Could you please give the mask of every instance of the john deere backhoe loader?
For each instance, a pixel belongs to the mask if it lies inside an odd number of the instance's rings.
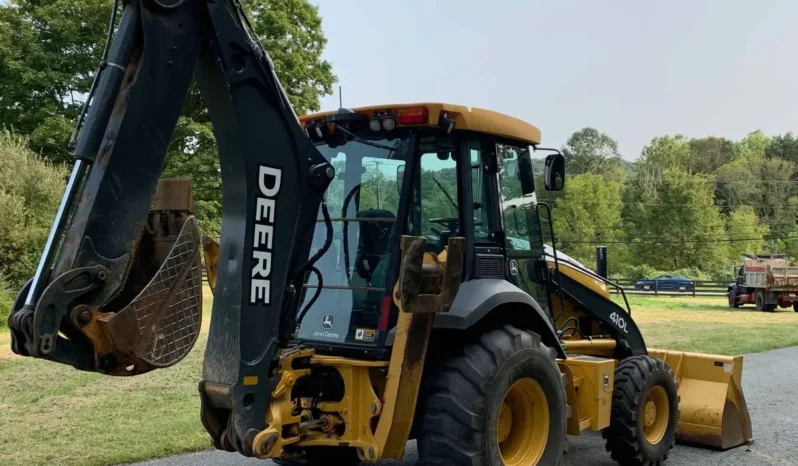
[[[201,382],[201,420],[216,448],[291,463],[343,465],[403,457],[407,439],[417,439],[421,461],[426,464],[512,466],[561,464],[566,436],[586,430],[602,431],[612,457],[625,466],[663,463],[676,438],[726,449],[752,440],[750,421],[741,388],[742,358],[648,350],[629,310],[610,301],[607,281],[545,249],[541,218],[551,224],[547,205],[537,202],[531,154],[540,150],[540,130],[529,124],[494,112],[445,104],[385,105],[296,117],[272,68],[235,0],[132,0],[127,3],[90,94],[88,110],[76,127],[75,165],[36,273],[20,292],[9,320],[14,352],[109,375],[133,376],[177,364],[196,343],[201,321],[201,243],[188,181],[160,179],[166,151],[191,79],[195,77],[209,110],[219,148],[223,186],[223,221],[220,241],[205,240],[205,261],[215,298]],[[551,191],[564,188],[564,157],[555,151],[546,158],[542,184]]]

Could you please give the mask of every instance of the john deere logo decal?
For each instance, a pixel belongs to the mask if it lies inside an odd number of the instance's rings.
[[[510,270],[510,274],[514,276],[518,274],[518,265],[516,260],[511,260],[509,266]]]
[[[325,329],[331,329],[334,327],[335,323],[335,316],[332,314],[327,313],[329,314],[324,314],[322,318],[322,327]]]

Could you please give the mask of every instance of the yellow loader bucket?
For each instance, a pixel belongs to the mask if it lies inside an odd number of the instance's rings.
[[[215,294],[215,289],[219,256],[219,244],[212,238],[206,235],[202,235],[202,243],[204,251],[204,258],[207,280],[212,293]]]
[[[676,437],[678,441],[721,449],[726,449],[753,442],[751,421],[741,384],[743,356],[734,357],[660,350],[649,350],[650,355],[666,362],[675,373],[678,384],[678,393],[680,397],[680,415]]]

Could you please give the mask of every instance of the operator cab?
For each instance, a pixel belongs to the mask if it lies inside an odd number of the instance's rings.
[[[315,265],[319,273],[311,273],[305,285],[302,309],[312,302],[301,322],[299,339],[320,349],[348,347],[381,354],[387,332],[395,323],[397,310],[391,297],[398,275],[401,235],[422,236],[427,239],[427,253],[441,254],[452,236],[466,237],[464,280],[487,278],[508,279],[534,296],[538,294],[533,279],[531,262],[544,256],[543,238],[537,213],[532,155],[540,136],[537,128],[510,117],[485,110],[438,104],[426,104],[417,106],[373,107],[307,116],[300,119],[312,141],[337,172],[325,195],[333,229],[331,246]],[[546,185],[559,182],[561,189],[565,166],[551,157],[538,166],[547,176]],[[327,238],[327,228],[320,210],[311,255],[319,250]]]

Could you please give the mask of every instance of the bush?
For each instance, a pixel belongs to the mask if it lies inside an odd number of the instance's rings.
[[[709,273],[702,271],[695,267],[690,267],[672,271],[670,273],[683,276],[691,280],[700,281],[708,281],[712,280],[712,276]]]
[[[619,276],[632,280],[642,280],[651,278],[661,273],[653,267],[646,264],[641,265],[624,267],[619,270]]]
[[[15,293],[4,279],[2,275],[0,275],[0,328],[3,328],[7,326],[7,319],[10,314],[13,301],[15,297]]]
[[[0,213],[0,272],[7,287],[14,289],[22,286],[33,274],[64,190],[67,173],[65,167],[51,163],[38,156],[27,147],[27,141],[23,138],[6,131],[0,131]]]

